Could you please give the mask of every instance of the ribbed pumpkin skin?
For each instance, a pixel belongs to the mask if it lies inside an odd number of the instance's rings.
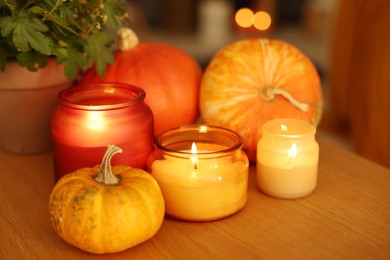
[[[88,252],[100,254],[118,252],[134,246],[154,236],[161,226],[163,221],[165,210],[164,201],[159,186],[152,176],[145,171],[125,166],[112,166],[112,173],[120,178],[118,185],[106,185],[98,183],[94,179],[99,171],[99,165],[92,168],[84,168],[64,176],[56,184],[50,196],[49,209],[51,221],[56,232],[68,243]]]
[[[261,39],[246,39],[229,44],[220,50],[211,60],[203,75],[200,92],[200,109],[202,118],[205,123],[225,127],[236,131],[243,137],[244,147],[251,162],[256,161],[256,153],[257,143],[261,135],[261,128],[264,122],[278,118],[294,118],[306,120],[317,126],[321,118],[323,102],[320,79],[316,69],[312,63],[300,50],[285,42],[277,40]],[[275,95],[272,100],[266,98],[266,90],[274,91],[274,89],[281,89],[290,95],[300,103],[307,107],[307,111],[303,111],[281,95]]]
[[[131,84],[140,87],[144,89],[146,93],[145,103],[150,107],[154,115],[155,134],[170,128],[182,125],[195,123],[199,115],[199,86],[202,74],[202,70],[199,64],[189,55],[183,51],[173,46],[163,43],[140,43],[135,47],[125,51],[118,51],[115,55],[115,63],[109,66],[106,74],[103,79],[98,76],[95,69],[93,68],[86,72],[81,79],[81,83],[112,82],[119,82]]]

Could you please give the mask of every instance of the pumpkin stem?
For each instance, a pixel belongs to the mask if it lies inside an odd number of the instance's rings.
[[[99,172],[99,173],[95,179],[98,182],[105,185],[115,185],[119,183],[119,178],[112,173],[111,168],[111,160],[113,156],[117,153],[121,153],[123,150],[120,148],[114,145],[109,145],[104,155],[101,166]]]
[[[280,95],[287,99],[290,103],[299,109],[305,112],[309,111],[309,105],[306,103],[300,102],[293,97],[289,92],[283,89],[279,88],[266,87],[261,90],[259,94],[262,99],[266,101],[270,101],[274,100],[276,95]]]
[[[131,49],[137,46],[139,42],[138,36],[136,34],[133,30],[129,28],[123,27],[124,28],[120,28],[117,33],[118,37],[117,38],[117,42],[118,46],[121,51],[126,51]]]

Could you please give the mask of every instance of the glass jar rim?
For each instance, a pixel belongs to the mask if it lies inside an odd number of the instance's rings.
[[[63,105],[74,109],[87,110],[112,110],[132,106],[144,100],[146,95],[143,89],[130,84],[111,82],[104,83],[97,83],[79,84],[61,91],[57,97],[58,101]],[[108,103],[96,100],[103,98],[103,96],[113,98],[117,100]]]
[[[315,135],[316,131],[316,127],[309,122],[304,120],[292,118],[281,118],[279,119],[273,119],[265,122],[262,127],[262,132],[269,135],[276,136],[280,138],[289,139],[302,139],[310,137]],[[295,126],[292,128],[291,125]]]
[[[154,141],[155,146],[160,150],[174,157],[187,157],[196,155],[199,158],[212,158],[225,156],[242,148],[243,144],[243,140],[240,135],[232,130],[222,127],[205,124],[194,124],[190,125],[186,125],[168,129],[156,135]],[[167,147],[181,141],[189,143],[195,142],[217,144],[226,148],[210,151],[200,151],[195,154],[190,151],[177,150]],[[167,144],[162,142],[163,138],[168,138]],[[190,139],[188,134],[192,134]],[[176,138],[171,138],[174,134]],[[196,132],[200,135],[195,136]]]

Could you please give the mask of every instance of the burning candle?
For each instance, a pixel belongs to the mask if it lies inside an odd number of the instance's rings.
[[[148,170],[155,178],[159,184],[165,200],[167,214],[179,219],[191,221],[207,221],[219,219],[233,214],[243,208],[247,200],[248,172],[248,160],[242,149],[242,139],[238,134],[227,129],[205,125],[190,125],[168,130],[155,137],[155,149],[148,161]]]
[[[113,164],[123,164],[138,168],[145,168],[147,159],[153,148],[153,117],[150,108],[144,103],[145,93],[142,89],[125,84],[103,83],[101,84],[83,85],[70,88],[60,92],[59,97],[60,104],[53,113],[51,129],[53,142],[53,150],[55,173],[55,179],[57,180],[64,175],[84,167],[92,167],[99,164],[107,146],[111,144],[115,144],[123,149],[122,153],[113,158]]]
[[[272,196],[280,198],[297,198],[305,196],[309,194],[315,189],[317,182],[317,169],[319,153],[319,147],[315,139],[316,128],[308,122],[296,119],[277,119],[266,122],[263,126],[262,131],[262,138],[259,140],[257,148],[257,183],[259,188],[265,193]]]

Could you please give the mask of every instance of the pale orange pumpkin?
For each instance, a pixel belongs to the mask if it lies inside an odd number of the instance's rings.
[[[202,74],[202,69],[195,59],[185,52],[167,43],[147,43],[139,42],[138,38],[134,32],[128,28],[124,28],[119,31],[118,41],[118,45],[121,50],[115,53],[115,62],[107,68],[106,75],[102,79],[97,73],[95,68],[91,69],[84,74],[80,83],[115,82],[127,83],[144,89],[146,95],[145,102],[151,109],[154,115],[154,124],[155,134],[159,133],[165,130],[182,125],[195,123],[199,116],[199,86]]]
[[[322,114],[323,101],[320,78],[316,69],[311,60],[297,48],[284,41],[268,39],[246,39],[231,43],[224,47],[213,57],[205,71],[201,82],[200,99],[200,109],[202,118],[205,123],[225,127],[236,131],[243,137],[245,149],[251,162],[255,162],[257,143],[261,135],[261,130],[263,123],[269,120],[279,118],[296,118],[308,121],[317,126]]]
[[[115,146],[109,146],[101,164],[91,168],[83,168],[64,176],[57,182],[52,191],[49,202],[50,219],[56,233],[68,243],[85,251],[98,254],[118,252],[134,246],[147,240],[154,236],[162,225],[165,212],[165,203],[160,189],[155,179],[148,173],[142,170],[122,165],[110,167],[111,156],[123,150]]]

